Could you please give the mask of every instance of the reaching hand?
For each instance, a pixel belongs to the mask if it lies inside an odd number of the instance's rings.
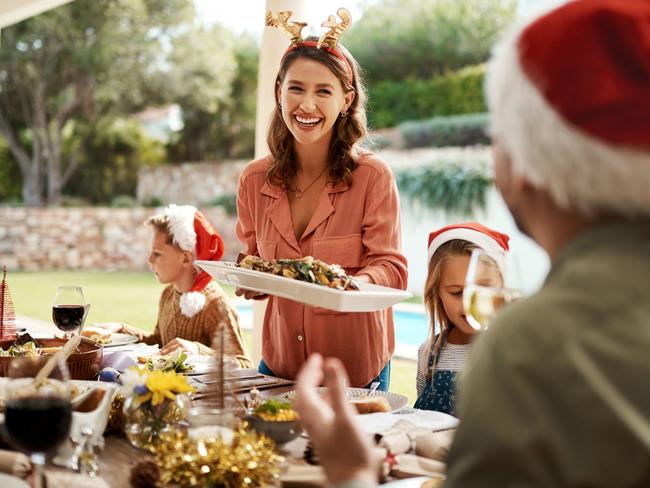
[[[169,342],[160,350],[160,354],[163,355],[169,354],[177,349],[180,349],[192,355],[199,355],[199,347],[197,343],[179,338],[175,338]]]
[[[357,426],[354,419],[355,411],[345,396],[346,373],[342,364],[338,359],[330,358],[324,361],[319,354],[312,354],[298,375],[296,386],[296,397],[294,405],[300,416],[302,424],[309,434],[331,484],[338,484],[355,479],[373,485],[377,482],[377,470],[373,463],[369,438]],[[329,394],[331,405],[325,402],[316,390],[323,379]]]
[[[245,299],[250,300],[250,299],[257,300],[263,300],[268,298],[268,295],[253,291],[241,288],[236,288],[235,293],[238,297],[243,295]]]

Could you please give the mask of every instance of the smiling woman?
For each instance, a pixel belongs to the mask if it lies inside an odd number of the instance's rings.
[[[358,146],[366,133],[365,98],[356,61],[337,40],[351,22],[349,12],[339,8],[340,24],[330,18],[326,24],[331,29],[320,38],[302,39],[300,31],[305,24],[290,21],[287,12],[266,15],[267,25],[277,27],[290,35],[293,43],[285,53],[275,81],[276,104],[268,134],[270,155],[250,163],[241,174],[239,182],[237,236],[244,244],[243,255],[255,255],[267,260],[284,258],[295,259],[311,256],[329,264],[336,263],[358,280],[400,289],[406,286],[406,261],[400,249],[399,199],[393,174],[386,163]],[[381,382],[381,389],[388,389],[391,356],[394,350],[394,331],[392,310],[354,314],[335,312],[272,296],[269,300],[263,326],[261,372],[293,379],[308,356],[314,352],[341,358],[348,372],[351,386],[363,387],[376,380]],[[238,290],[247,298],[257,298],[253,292]]]

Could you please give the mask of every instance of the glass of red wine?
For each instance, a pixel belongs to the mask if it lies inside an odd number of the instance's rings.
[[[59,361],[48,377],[36,383],[34,378],[44,363],[40,358],[17,357],[11,360],[7,373],[10,379],[6,387],[5,410],[5,432],[10,443],[16,448],[30,454],[34,468],[34,488],[45,487],[44,469],[46,453],[53,450],[63,443],[69,434],[72,417],[71,409],[68,370],[64,360]]]
[[[83,324],[90,305],[86,303],[83,292],[82,287],[78,286],[58,286],[53,300],[52,317],[57,328],[65,333],[64,338],[69,340],[74,334],[74,332],[78,332]]]

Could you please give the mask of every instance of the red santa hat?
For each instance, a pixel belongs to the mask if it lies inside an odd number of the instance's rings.
[[[193,206],[189,205],[176,205],[172,204],[165,208],[163,214],[168,218],[170,235],[173,243],[183,250],[190,252],[194,255],[195,260],[219,260],[223,255],[224,249],[223,240],[204,215]],[[199,271],[195,278],[191,288],[188,292],[182,294],[180,298],[180,305],[181,313],[188,317],[192,317],[202,310],[205,304],[205,296],[202,292],[211,281],[210,275],[204,271]]]
[[[576,209],[586,214],[599,210],[629,215],[650,214],[650,75],[650,0],[575,0],[545,14],[515,30],[495,48],[486,79],[486,91],[491,113],[492,132],[510,155],[515,173],[522,175],[535,186],[546,189],[560,207]]]
[[[477,222],[465,222],[446,226],[430,233],[428,241],[428,261],[429,263],[434,254],[443,244],[452,240],[463,240],[474,244],[481,249],[496,262],[500,270],[505,270],[505,266],[506,254],[509,250],[509,236],[505,234],[489,228]]]

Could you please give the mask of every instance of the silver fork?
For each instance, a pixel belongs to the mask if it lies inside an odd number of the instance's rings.
[[[374,393],[380,385],[380,381],[376,381],[371,383],[368,393],[368,397],[373,396]]]

